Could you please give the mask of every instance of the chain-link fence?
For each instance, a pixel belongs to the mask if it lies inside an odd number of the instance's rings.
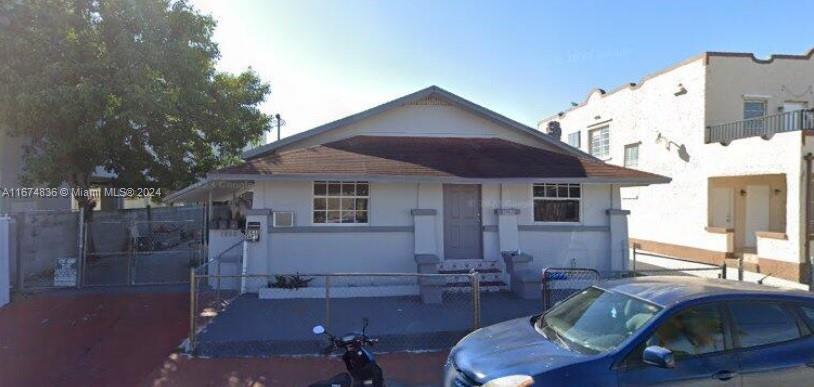
[[[360,330],[363,318],[369,318],[368,335],[381,339],[374,351],[433,350],[449,348],[468,333],[480,326],[480,283],[478,274],[353,273],[260,275],[246,274],[223,274],[235,270],[213,260],[191,272],[191,306],[189,347],[193,353],[206,356],[261,356],[273,354],[318,354],[325,345],[324,337],[315,337],[311,330],[314,325],[323,325],[327,331],[337,335]]]
[[[82,211],[63,210],[14,212],[10,214],[13,220],[10,239],[12,286],[21,290],[62,287],[171,284],[186,283],[189,279],[189,267],[200,264],[203,255],[204,237],[203,210],[199,206],[96,211],[90,216]]]
[[[545,268],[541,274],[541,283],[543,307],[546,310],[575,293],[593,285],[602,280],[607,280],[649,276],[691,276],[695,277],[733,279],[743,280],[743,274],[742,267],[734,269],[735,276],[733,276],[733,269],[724,263],[720,266],[677,260],[672,260],[667,264],[656,265],[652,263],[637,262],[635,254],[631,270],[619,271],[609,271],[601,272],[593,269],[581,268]],[[736,276],[739,271],[741,276]]]

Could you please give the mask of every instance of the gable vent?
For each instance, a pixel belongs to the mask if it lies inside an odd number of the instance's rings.
[[[448,101],[442,97],[434,93],[422,98],[408,104],[409,105],[428,106],[426,105],[445,106],[451,106],[452,104]]]

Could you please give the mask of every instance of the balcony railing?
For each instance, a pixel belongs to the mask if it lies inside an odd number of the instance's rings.
[[[777,133],[814,129],[814,109],[808,109],[785,112],[778,114],[720,124],[707,127],[705,141],[707,143],[720,143],[726,146],[734,140],[753,137],[761,137],[767,140]]]

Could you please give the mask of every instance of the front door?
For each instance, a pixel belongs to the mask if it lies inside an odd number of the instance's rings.
[[[445,259],[482,259],[482,246],[480,185],[468,184],[444,184],[443,189],[444,211],[444,249]]]
[[[746,187],[745,232],[745,246],[750,247],[756,247],[756,237],[755,233],[759,231],[769,231],[770,186],[756,186],[750,185]]]
[[[710,225],[714,227],[720,227],[730,229],[734,228],[733,214],[734,212],[734,191],[732,188],[720,187],[714,187],[711,192],[710,208],[711,214]]]

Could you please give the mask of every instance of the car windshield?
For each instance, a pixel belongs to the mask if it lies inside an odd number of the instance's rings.
[[[662,309],[658,306],[624,295],[592,287],[584,290],[554,307],[539,318],[536,326],[537,330],[549,340],[567,349],[585,353],[601,353],[612,349],[639,330]]]

